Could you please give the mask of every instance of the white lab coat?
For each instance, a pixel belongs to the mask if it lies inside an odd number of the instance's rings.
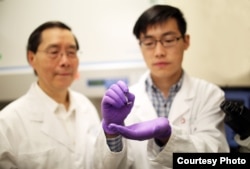
[[[171,124],[172,132],[170,139],[164,148],[160,153],[159,148],[155,143],[153,139],[146,141],[128,141],[128,158],[132,169],[159,169],[172,168],[172,158],[173,152],[229,152],[229,147],[226,140],[224,129],[224,114],[220,109],[219,105],[224,100],[224,92],[218,87],[205,81],[190,77],[185,73],[182,87],[175,97],[168,118]],[[157,117],[157,114],[153,107],[145,90],[145,80],[149,73],[149,72],[143,75],[139,82],[130,88],[130,92],[135,93],[135,101],[133,109],[126,121],[126,125],[132,124],[153,119]]]
[[[110,151],[106,143],[105,137],[101,127],[97,111],[91,102],[84,96],[71,90],[70,92],[70,97],[76,106],[76,136],[75,143],[72,143],[59,121],[53,112],[53,106],[45,104],[44,99],[40,97],[32,84],[31,88],[26,94],[9,105],[0,112],[0,168],[3,169],[83,169],[105,169],[118,168],[123,159],[126,154],[124,150],[119,153],[114,153]]]

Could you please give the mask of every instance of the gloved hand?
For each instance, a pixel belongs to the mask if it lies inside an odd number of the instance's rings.
[[[117,134],[117,132],[112,129],[110,129],[109,125],[111,124],[124,125],[124,120],[130,112],[133,106],[135,97],[131,92],[130,94],[127,86],[126,83],[122,81],[118,81],[118,82],[110,86],[110,88],[106,91],[101,103],[102,121],[102,125],[105,132],[105,133],[110,134]]]
[[[250,109],[249,109],[245,106],[243,102],[230,100],[224,100],[221,104],[220,106],[221,108],[225,113],[225,117],[224,121],[230,128],[234,130],[234,132],[240,135],[240,139],[243,140],[250,136],[250,127],[249,122],[250,124]]]
[[[167,118],[163,117],[160,117],[153,120],[143,122],[134,124],[129,126],[125,126],[114,124],[110,124],[110,128],[117,132],[124,137],[129,139],[136,140],[145,140],[154,138],[159,139],[164,139],[169,137],[171,133],[171,127]]]

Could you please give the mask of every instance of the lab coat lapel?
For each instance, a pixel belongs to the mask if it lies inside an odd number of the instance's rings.
[[[138,98],[140,99],[136,99],[135,103],[134,104],[134,111],[136,111],[139,119],[141,120],[139,121],[145,121],[153,119],[157,117],[157,114],[150,100],[149,99],[149,98],[145,91],[141,89],[137,89],[139,90],[136,92],[141,92],[138,94]]]
[[[176,95],[174,100],[171,106],[170,113],[169,112],[169,117],[170,121],[175,122],[178,120],[186,120],[182,118],[187,112],[189,112],[191,104],[195,94],[193,89],[189,86],[191,86],[190,84],[191,82],[188,76],[186,74],[184,77],[183,84],[180,90]]]
[[[189,103],[190,103],[192,99],[183,99],[182,97],[178,96],[177,95],[174,101],[173,101],[169,115],[169,119],[174,122],[180,119],[183,115],[189,111],[190,107]]]
[[[154,108],[148,96],[145,96],[144,99],[140,100],[142,101],[141,105],[144,104],[144,106],[140,106],[139,115],[140,116],[142,117],[143,121],[148,120],[149,120],[153,119],[157,117],[157,113]]]
[[[75,129],[76,144],[75,142],[76,151],[83,152],[85,152],[85,148],[86,149],[83,143],[87,142],[86,141],[86,138],[88,138],[88,136],[86,136],[87,132],[87,129],[89,129],[88,124],[90,123],[89,118],[84,117],[85,115],[85,111],[87,110],[77,110],[79,109],[77,106],[76,111],[75,117],[76,123],[76,131]]]
[[[134,86],[131,88],[130,88],[132,93],[136,93],[135,101],[133,109],[133,112],[136,112],[137,118],[134,122],[151,120],[157,117],[157,114],[145,90],[145,81],[146,79],[149,75],[149,71],[146,71],[142,76],[139,81],[139,83]]]
[[[87,108],[85,106],[85,111],[84,109],[80,110],[77,111],[78,107],[76,109],[76,120],[75,118],[76,122],[76,140],[81,142],[82,140],[83,142],[85,138],[86,140],[86,135],[85,135],[87,132],[88,127],[89,129],[88,125],[90,122],[88,118],[86,118],[85,113]]]
[[[59,120],[57,119],[55,115],[48,111],[49,112],[45,112],[43,118],[43,123],[41,128],[42,132],[43,132],[49,137],[56,140],[60,143],[67,147],[72,151],[74,151],[74,148],[72,146],[68,136],[67,137],[66,132]]]
[[[78,105],[76,105],[76,129],[75,137],[76,137],[75,147],[75,151],[81,154],[87,150],[87,149],[90,150],[95,145],[91,143],[93,143],[96,141],[95,138],[99,131],[99,127],[96,126],[96,125],[99,121],[98,117],[96,118],[95,116],[97,115],[93,112],[96,111],[89,106],[92,106],[86,103],[87,104],[81,103],[78,104],[84,104],[84,106]],[[86,155],[88,154],[83,154]]]
[[[57,141],[68,148],[73,151],[73,149],[70,143],[69,137],[66,134],[66,132],[62,125],[55,115],[54,112],[56,108],[57,104],[52,105],[54,104],[52,103],[54,102],[48,101],[48,96],[45,95],[37,85],[35,81],[31,86],[30,89],[25,97],[27,97],[27,100],[32,100],[32,104],[31,106],[29,101],[23,104],[24,110],[26,106],[27,107],[31,107],[32,108],[27,110],[27,117],[32,121],[37,123],[41,123],[41,131],[47,136]],[[28,111],[32,110],[32,112]]]

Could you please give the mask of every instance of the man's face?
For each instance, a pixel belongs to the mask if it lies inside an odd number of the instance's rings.
[[[168,19],[167,21],[161,24],[157,24],[147,28],[146,34],[140,34],[141,49],[144,59],[147,65],[151,72],[152,77],[168,79],[180,77],[182,70],[182,63],[184,51],[188,48],[189,44],[189,35],[182,36],[178,28],[177,23],[175,19]],[[159,41],[155,43],[155,40],[161,40],[161,42]]]
[[[29,61],[33,68],[37,73],[38,78],[38,82],[41,88],[47,92],[56,92],[65,91],[71,84],[76,76],[78,65],[79,60],[76,54],[77,50],[76,47],[76,43],[73,35],[70,31],[66,29],[55,28],[51,28],[42,32],[41,38],[41,42],[36,53],[30,52],[28,54]]]

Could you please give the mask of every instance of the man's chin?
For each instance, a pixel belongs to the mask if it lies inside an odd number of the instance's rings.
[[[66,89],[71,86],[71,85],[73,81],[73,79],[69,79],[71,80],[63,80],[59,82],[58,82],[57,86],[59,87],[57,88]]]

